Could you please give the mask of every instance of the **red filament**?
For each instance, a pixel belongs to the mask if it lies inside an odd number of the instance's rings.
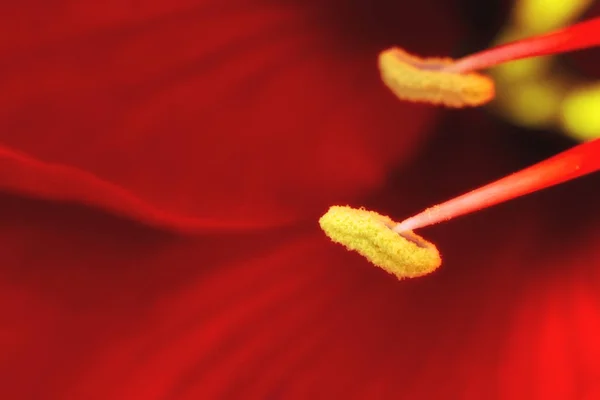
[[[459,59],[454,63],[444,68],[445,72],[464,73],[483,69],[506,62],[526,58],[568,52],[600,45],[600,16],[556,31],[512,42],[479,52]]]
[[[397,233],[412,230],[428,226],[483,209],[552,186],[571,180],[596,171],[600,169],[600,138],[589,142],[581,144],[539,163],[450,200],[432,207],[399,223],[394,229]]]

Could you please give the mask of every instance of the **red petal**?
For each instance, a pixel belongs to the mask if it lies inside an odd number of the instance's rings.
[[[600,242],[600,236],[596,234],[590,242],[576,244],[567,255],[546,261],[544,275],[535,277],[535,284],[530,286],[528,291],[521,294],[521,305],[508,323],[509,330],[507,343],[502,353],[500,381],[503,394],[508,398],[526,395],[521,388],[528,387],[528,398],[553,399],[593,399],[593,392],[600,390],[600,343],[598,339],[600,332],[600,304],[598,300],[598,290],[600,286],[600,275],[597,270],[599,251],[590,254],[589,247]]]
[[[591,394],[599,372],[597,362],[599,326],[597,261],[600,257],[597,229],[600,219],[587,212],[587,205],[596,204],[599,196],[580,181],[554,191],[557,197],[530,197],[465,218],[430,233],[445,255],[445,266],[430,278],[400,282],[330,242],[314,228],[271,232],[260,235],[173,237],[81,210],[3,199],[0,205],[2,225],[2,313],[11,322],[2,329],[4,397],[109,399],[114,398],[292,398],[390,398],[425,399],[438,398],[569,399]],[[424,155],[438,162],[415,165],[425,182],[446,172],[446,185],[429,194],[424,190],[406,193],[406,184],[416,185],[414,178],[393,184],[385,203],[407,207],[415,198],[452,190],[513,168],[518,161],[495,165],[493,156],[511,148],[517,160],[514,143],[504,137],[495,137],[489,129],[478,141],[463,141],[459,133],[452,139],[468,157],[461,159],[447,153],[448,147],[442,140]],[[567,224],[582,235],[561,235]],[[479,156],[486,168],[472,169]],[[464,127],[452,120],[457,132]]]
[[[278,224],[313,215],[333,201],[349,198],[381,184],[389,166],[413,153],[435,111],[397,102],[379,82],[374,55],[390,40],[405,41],[417,51],[441,51],[447,47],[453,31],[443,11],[431,17],[431,1],[420,2],[410,7],[366,4],[349,8],[336,3],[306,2],[278,4],[267,1],[157,1],[140,5],[120,2],[99,6],[91,2],[54,2],[21,2],[2,12],[0,52],[4,63],[0,84],[4,90],[0,106],[0,139],[5,153],[13,150],[39,162],[40,169],[47,163],[83,170],[105,184],[118,186],[159,214],[172,216],[175,220],[196,219],[201,226],[260,226]],[[63,186],[81,195],[81,201],[111,209],[122,200],[111,193],[99,193],[85,182],[66,178],[54,187],[39,190],[39,196],[60,197]],[[421,32],[419,23],[428,19],[446,32],[441,36]],[[31,187],[20,188],[2,178],[0,187],[31,194]],[[385,17],[378,27],[377,19],[399,10],[396,21]],[[18,164],[4,174],[22,174]],[[44,171],[40,171],[40,186],[47,184]],[[118,213],[130,215],[127,204]],[[360,27],[373,30],[373,39]]]

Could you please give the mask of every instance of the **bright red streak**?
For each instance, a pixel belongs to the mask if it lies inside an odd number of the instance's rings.
[[[539,163],[524,169],[501,179],[428,209],[399,223],[393,229],[397,232],[403,232],[428,226],[483,209],[545,188],[577,178],[596,171],[600,169],[600,138],[589,142],[581,144]]]
[[[553,32],[516,41],[485,50],[462,58],[442,70],[447,72],[464,73],[483,69],[506,62],[524,58],[568,52],[600,45],[600,16]]]

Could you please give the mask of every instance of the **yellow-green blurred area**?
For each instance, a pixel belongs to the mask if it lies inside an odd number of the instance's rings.
[[[546,56],[516,61],[504,64],[493,69],[492,74],[496,83],[497,99],[494,105],[495,111],[516,125],[539,129],[557,129],[578,140],[582,141],[600,137],[600,82],[589,81],[575,75],[562,66],[556,57]],[[578,21],[595,0],[517,0],[510,19],[503,30],[498,36],[495,44],[504,43],[561,28]]]

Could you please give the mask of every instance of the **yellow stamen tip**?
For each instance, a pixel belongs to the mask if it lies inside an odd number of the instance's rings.
[[[333,206],[319,219],[319,224],[328,237],[333,241],[343,245],[349,250],[356,251],[375,265],[394,275],[399,279],[418,277],[431,273],[441,265],[441,258],[436,246],[411,231],[399,234],[390,229],[397,224],[388,217],[363,209],[355,209],[345,206]]]
[[[494,98],[495,92],[494,83],[492,79],[484,75],[476,73],[458,73],[446,72],[441,69],[455,62],[449,58],[421,58],[410,54],[399,48],[394,47],[381,52],[379,56],[379,66],[383,82],[399,99],[408,101],[430,103],[436,105],[442,105],[455,108],[481,106]]]

